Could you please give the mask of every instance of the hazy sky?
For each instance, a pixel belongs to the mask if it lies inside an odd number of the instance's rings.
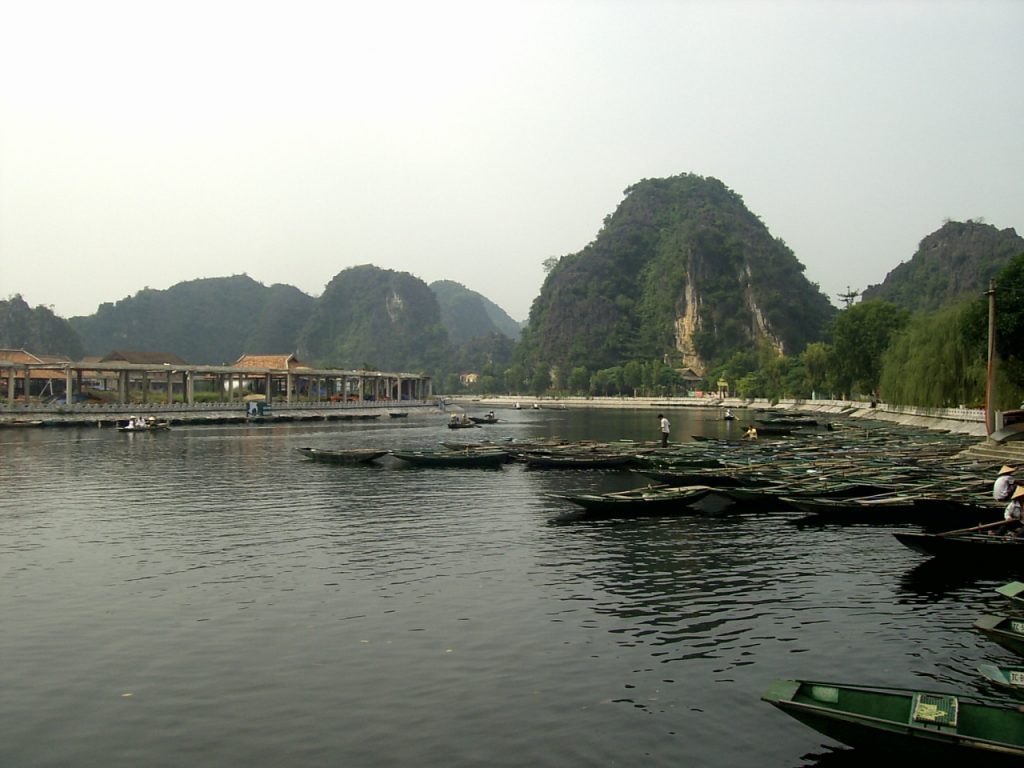
[[[947,219],[978,219],[1024,232],[1024,1],[952,2],[528,1],[418,2],[16,2],[0,2],[0,299],[20,293],[30,305],[50,305],[62,316],[94,313],[100,303],[188,280],[245,273],[264,284],[288,283],[316,296],[342,268],[369,263],[431,280],[452,279],[491,298],[517,319],[524,319],[543,282],[543,259],[582,250],[635,181],[690,172],[721,179],[789,246],[829,297],[878,282]]]

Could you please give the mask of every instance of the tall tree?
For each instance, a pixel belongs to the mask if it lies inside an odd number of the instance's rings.
[[[882,367],[882,357],[894,333],[905,327],[910,315],[909,311],[886,301],[872,300],[859,303],[838,314],[835,320],[833,335],[834,360],[840,387],[848,394],[867,394],[877,391]]]

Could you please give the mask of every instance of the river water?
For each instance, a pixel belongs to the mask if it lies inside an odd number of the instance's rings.
[[[295,447],[432,447],[444,439],[549,437],[655,439],[658,423],[650,411],[501,411],[502,424],[453,433],[436,410],[400,420],[177,428],[167,433],[130,435],[107,429],[29,429],[0,431],[0,660],[0,765],[7,766],[524,766],[765,766],[854,765],[859,758],[758,700],[774,678],[783,676],[987,693],[973,669],[979,661],[1008,662],[1007,655],[970,628],[977,615],[1003,607],[992,589],[1010,578],[938,567],[900,545],[885,527],[800,528],[783,514],[589,521],[566,519],[569,507],[550,493],[628,489],[646,481],[628,472],[414,469],[387,458],[374,467],[343,467],[307,462]],[[730,428],[701,412],[669,411],[675,440]]]

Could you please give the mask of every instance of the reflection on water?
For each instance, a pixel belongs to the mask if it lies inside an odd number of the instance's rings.
[[[570,505],[550,494],[626,489],[648,482],[629,472],[411,469],[388,457],[375,466],[340,467],[304,461],[295,447],[433,447],[450,438],[443,415],[432,412],[391,423],[180,428],[164,434],[127,435],[105,430],[12,430],[0,434],[0,541],[6,696],[0,698],[0,764],[21,766],[110,765],[388,766],[412,762],[428,765],[839,765],[849,755],[758,699],[774,677],[796,677],[988,692],[976,678],[974,666],[1008,655],[970,628],[977,614],[1001,605],[994,579],[929,565],[881,528],[796,528],[784,514],[747,514],[737,518],[681,517],[590,521],[565,517]],[[647,411],[508,411],[501,424],[470,431],[498,440],[549,437],[646,440],[656,437],[657,421]],[[673,435],[718,434],[730,423],[672,410]]]

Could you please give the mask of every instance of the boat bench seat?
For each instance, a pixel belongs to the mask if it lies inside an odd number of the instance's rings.
[[[958,700],[956,696],[950,695],[923,693],[915,693],[913,697],[910,721],[911,725],[926,726],[955,729],[957,725],[958,715]]]

